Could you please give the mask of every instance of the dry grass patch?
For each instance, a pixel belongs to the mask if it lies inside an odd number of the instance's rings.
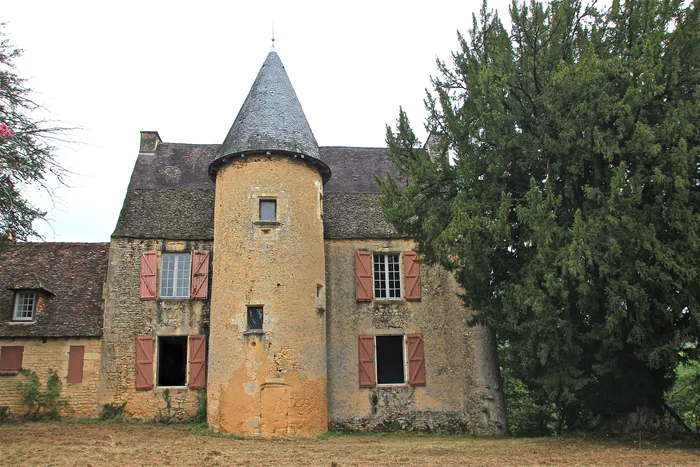
[[[193,465],[206,466],[253,465],[391,466],[400,465],[442,466],[449,465],[476,465],[493,466],[522,465],[681,466],[700,465],[700,446],[679,448],[666,444],[647,443],[640,451],[633,442],[575,440],[569,439],[481,439],[461,437],[408,435],[402,434],[378,435],[336,436],[320,439],[285,439],[269,440],[211,436],[190,432],[186,427],[125,424],[40,423],[0,426],[0,464],[16,466],[128,466]]]

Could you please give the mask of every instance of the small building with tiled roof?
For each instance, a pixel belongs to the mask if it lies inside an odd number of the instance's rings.
[[[404,430],[502,434],[507,429],[493,339],[485,329],[467,326],[471,311],[464,307],[456,281],[448,271],[421,263],[414,241],[399,234],[383,217],[379,202],[380,190],[374,178],[396,173],[385,148],[319,147],[278,54],[273,49],[267,57],[223,144],[186,144],[163,142],[157,132],[145,131],[119,219],[111,239],[99,333],[89,337],[100,341],[101,374],[95,406],[124,402],[129,415],[148,418],[163,410],[166,396],[173,415],[185,420],[206,398],[208,423],[215,429],[249,436],[314,435],[329,430]],[[6,340],[20,328],[42,340],[51,329],[79,329],[81,337],[92,328],[92,292],[81,297],[75,320],[60,327],[70,309],[66,272],[77,259],[55,256],[59,278],[48,275],[6,278],[29,284],[46,303],[32,324],[17,324],[10,315],[22,289],[7,289],[4,299],[5,321],[0,326]],[[74,274],[85,289],[95,286],[96,270]],[[89,261],[97,268],[96,250]],[[68,334],[54,337],[68,343]],[[4,255],[12,261],[12,250]]]
[[[23,367],[35,371],[41,380],[45,380],[50,369],[55,370],[64,383],[64,390],[71,413],[82,416],[99,416],[97,398],[100,375],[104,290],[107,273],[109,243],[21,243],[9,246],[0,256],[0,406],[6,406],[17,415],[27,409],[21,405],[16,383],[23,378],[18,371]]]

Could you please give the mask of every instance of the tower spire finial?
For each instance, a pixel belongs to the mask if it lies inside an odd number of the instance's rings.
[[[272,24],[272,42],[271,51],[275,51],[275,40],[274,25],[274,21]]]

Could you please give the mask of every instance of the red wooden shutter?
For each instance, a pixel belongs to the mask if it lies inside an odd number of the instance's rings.
[[[421,334],[409,334],[407,337],[408,342],[409,368],[409,385],[414,386],[426,386],[425,367],[424,346],[424,342]]]
[[[192,252],[192,267],[191,290],[191,298],[196,299],[206,299],[208,290],[209,266],[209,251],[203,250],[196,250]]]
[[[67,381],[69,383],[81,383],[83,376],[84,350],[84,346],[70,346],[68,370]]]
[[[360,388],[374,388],[376,384],[375,366],[374,362],[375,352],[374,335],[360,335],[358,339],[359,380],[359,384]]]
[[[140,298],[143,300],[151,300],[156,298],[156,286],[157,264],[157,256],[156,251],[143,251],[141,255],[140,286]]]
[[[420,269],[418,261],[416,263],[417,253],[413,251],[408,251],[403,253],[403,262],[405,286],[405,299],[408,301],[421,301]]]
[[[138,336],[136,339],[136,390],[149,390],[153,388],[153,338],[149,336]]]
[[[22,367],[24,347],[22,346],[2,346],[0,349],[0,371],[19,371]]]
[[[368,251],[360,250],[356,252],[355,259],[356,289],[356,300],[364,302],[372,300],[372,254]]]
[[[191,388],[202,388],[206,387],[206,368],[205,364],[206,360],[206,336],[202,335],[189,336],[189,350],[190,354],[189,361],[189,382],[188,386]]]

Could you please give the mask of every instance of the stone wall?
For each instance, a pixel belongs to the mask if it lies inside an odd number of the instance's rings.
[[[374,252],[399,253],[414,249],[412,241],[396,239],[375,240],[325,240],[327,277],[329,413],[331,429],[346,431],[366,430],[389,431],[399,430],[467,433],[477,435],[505,434],[506,430],[504,405],[500,389],[500,381],[493,340],[485,329],[466,325],[470,315],[459,297],[459,289],[452,275],[440,268],[421,265],[420,274],[422,293],[420,302],[409,302],[402,300],[374,300],[370,302],[357,302],[355,298],[355,251],[362,249]],[[423,388],[400,385],[360,389],[358,379],[358,336],[362,334],[375,335],[404,335],[413,333],[423,334],[425,353],[426,384]]]
[[[101,351],[100,338],[0,338],[0,346],[23,346],[24,350],[22,367],[37,373],[43,387],[49,375],[49,369],[55,370],[60,378],[63,385],[63,390],[62,394],[68,398],[68,405],[61,413],[66,416],[81,417],[94,417],[99,415],[98,393]],[[8,406],[13,417],[19,417],[26,412],[26,407],[21,404],[20,393],[17,387],[17,382],[25,379],[21,374],[0,376],[0,406]],[[70,346],[84,346],[83,378],[81,383],[67,383]]]
[[[160,286],[160,274],[161,256],[163,252],[189,252],[195,250],[212,250],[212,242],[204,240],[186,241],[113,238],[110,250],[104,320],[104,330],[102,351],[104,355],[101,376],[100,404],[127,402],[126,412],[134,417],[149,418],[155,416],[165,405],[162,395],[163,389],[156,387],[152,390],[136,390],[135,384],[136,374],[136,337],[141,336],[174,336],[207,335],[209,327],[209,300],[171,299],[140,300],[140,255],[142,251],[153,250],[158,252],[157,288]],[[178,419],[185,419],[194,415],[199,391],[183,387],[170,388],[173,413]],[[157,361],[154,359],[153,372],[157,372]]]
[[[238,158],[219,170],[216,183],[215,220],[215,242],[216,260],[213,274],[208,397],[208,421],[216,429],[251,436],[314,435],[327,431],[326,364],[326,326],[323,305],[316,297],[320,287],[321,298],[325,287],[323,229],[321,202],[322,184],[320,175],[302,160],[271,155]],[[277,222],[259,222],[259,199],[276,199]],[[250,332],[247,328],[247,306],[263,307],[263,332]]]

